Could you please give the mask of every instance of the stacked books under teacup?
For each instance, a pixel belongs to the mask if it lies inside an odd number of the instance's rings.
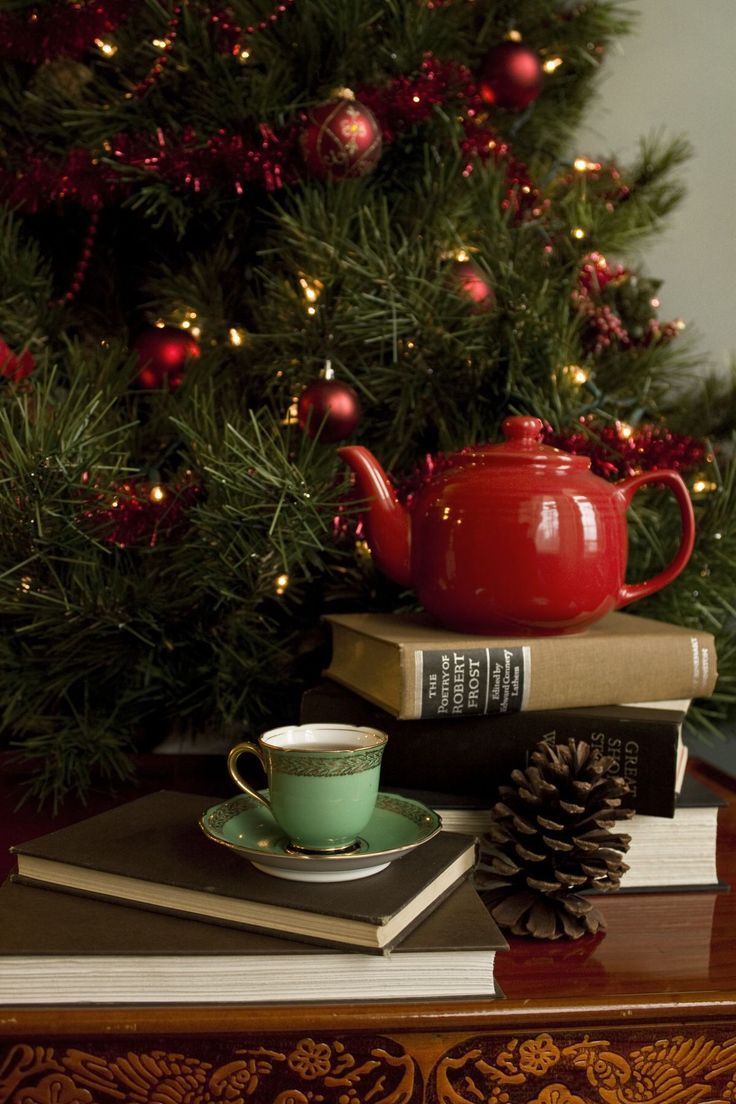
[[[380,767],[388,737],[375,727],[336,723],[283,727],[232,749],[228,766],[238,790],[225,802],[173,791],[156,792],[15,847],[18,871],[0,890],[0,1003],[240,1002],[495,997],[494,958],[507,944],[469,881],[476,861],[476,842],[471,835],[441,831],[440,816],[420,800],[379,789]],[[266,773],[267,791],[252,789],[239,768],[247,754],[259,757]]]

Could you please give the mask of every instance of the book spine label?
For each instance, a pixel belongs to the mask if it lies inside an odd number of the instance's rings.
[[[531,674],[531,659],[529,646],[511,646],[506,647],[430,650],[418,649],[414,654],[415,669],[414,678],[415,697],[412,715],[423,719],[519,712],[527,707]]]

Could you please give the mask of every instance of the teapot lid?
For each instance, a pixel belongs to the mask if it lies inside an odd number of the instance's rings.
[[[508,417],[502,422],[501,429],[505,439],[501,444],[489,444],[465,449],[458,455],[457,460],[462,461],[502,462],[515,464],[532,462],[538,465],[545,465],[562,470],[590,468],[590,458],[584,455],[572,454],[542,443],[543,422],[538,417],[518,415]]]

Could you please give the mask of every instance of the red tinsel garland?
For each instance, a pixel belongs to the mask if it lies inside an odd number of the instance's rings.
[[[60,200],[71,200],[92,211],[119,201],[135,189],[135,183],[118,170],[133,169],[169,182],[176,189],[205,193],[218,186],[241,194],[247,184],[271,190],[302,180],[305,174],[298,139],[307,117],[301,114],[278,133],[262,123],[257,138],[221,131],[204,138],[190,127],[177,136],[158,131],[154,140],[149,135],[119,134],[110,138],[101,152],[73,148],[62,161],[55,161],[33,150],[26,151],[21,169],[0,168],[0,196],[7,203],[33,213]],[[507,166],[508,190],[503,202],[519,213],[540,214],[538,193],[523,165],[511,156],[508,145],[491,132],[479,110],[480,101],[468,68],[454,62],[444,62],[427,53],[416,76],[399,76],[379,87],[361,87],[355,97],[372,110],[380,124],[384,142],[389,143],[402,132],[427,120],[438,105],[451,106],[463,113],[464,138],[461,147],[466,159],[463,171],[468,176],[476,162],[491,159]]]
[[[644,471],[671,469],[685,475],[698,470],[708,458],[705,441],[692,436],[676,433],[663,423],[647,423],[634,428],[621,422],[603,423],[590,416],[580,417],[578,426],[556,433],[548,426],[542,435],[545,443],[571,453],[588,456],[591,460],[591,470],[596,474],[613,481]]]
[[[103,490],[93,486],[85,494],[86,504],[80,515],[80,520],[98,540],[121,549],[144,545],[154,548],[161,538],[168,539],[181,534],[188,522],[188,512],[201,497],[202,489],[191,472],[187,472],[176,483],[168,485],[154,483],[141,477],[132,478],[121,484],[114,484]]]

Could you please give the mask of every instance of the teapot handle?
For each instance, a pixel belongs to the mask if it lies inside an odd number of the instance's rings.
[[[648,580],[638,583],[623,583],[618,592],[616,600],[617,608],[649,595],[655,592],[671,582],[682,572],[692,553],[695,535],[695,523],[693,506],[687,487],[678,473],[671,470],[647,471],[618,482],[616,489],[622,497],[625,509],[628,508],[636,491],[645,484],[661,484],[673,491],[679,507],[682,527],[679,547],[673,559],[664,569]]]

